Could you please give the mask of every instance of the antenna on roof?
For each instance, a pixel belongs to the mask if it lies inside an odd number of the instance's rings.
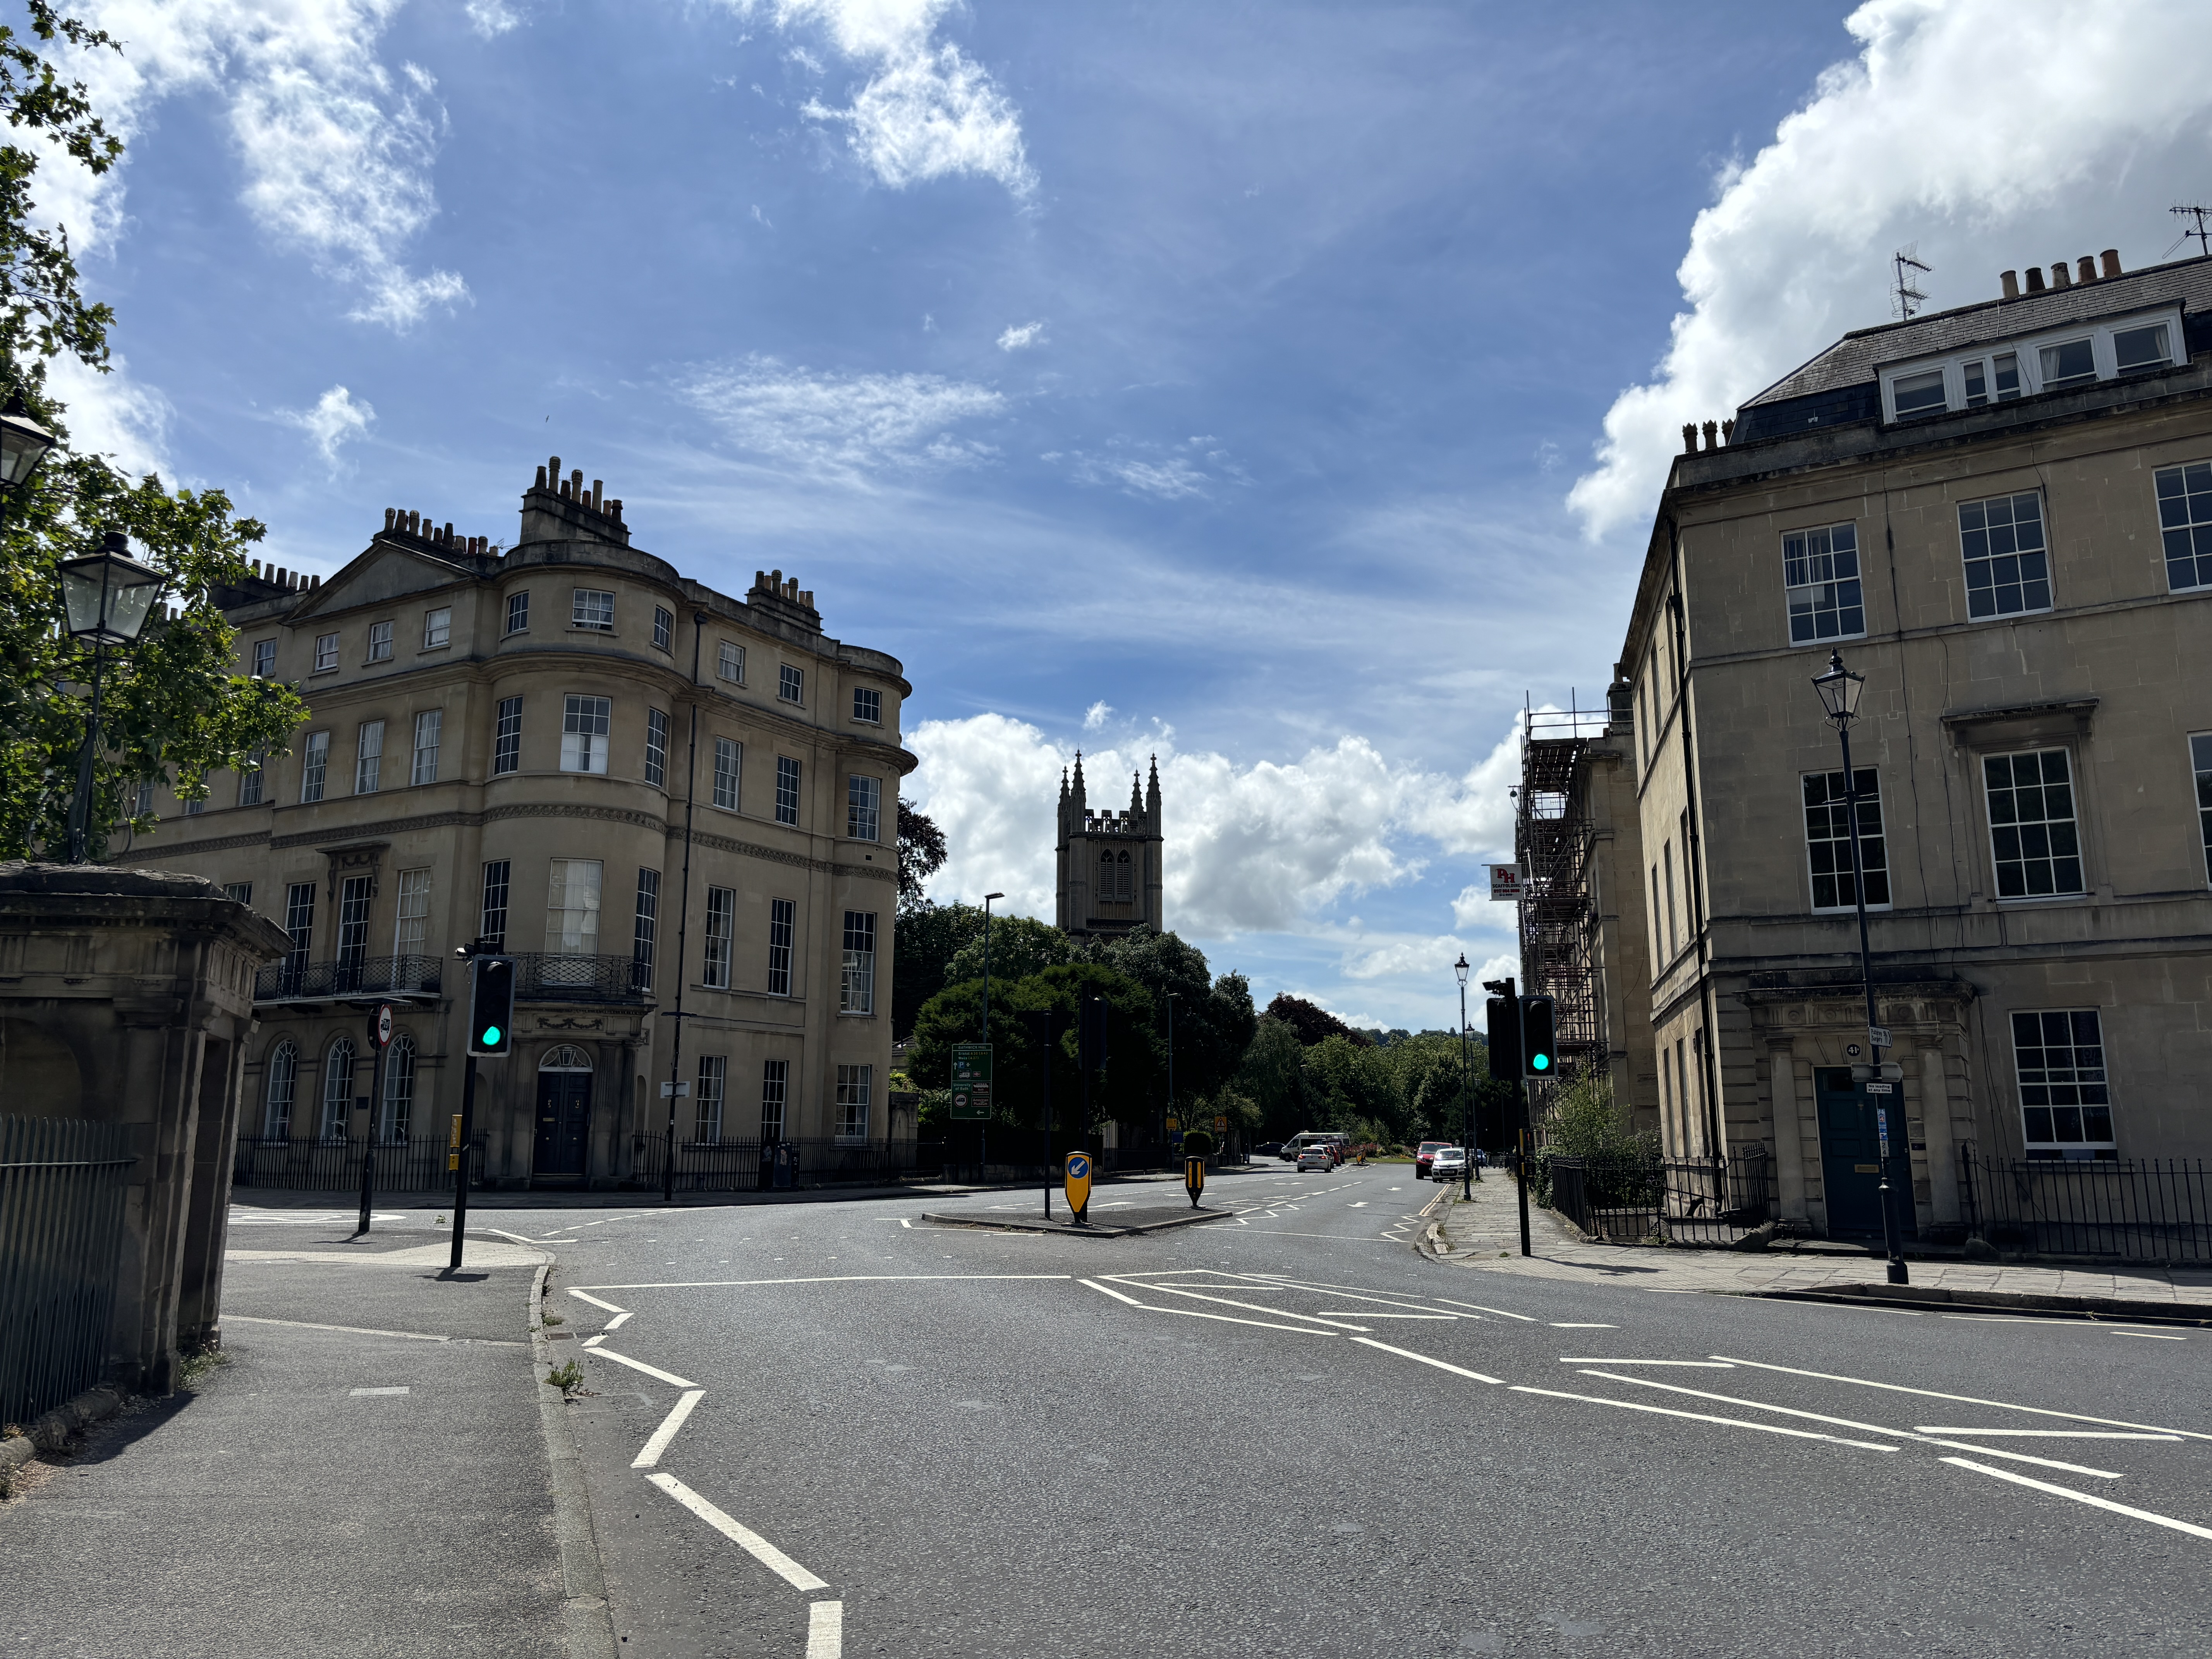
[[[2212,207],[2198,205],[2175,205],[2168,210],[2176,216],[2195,218],[2196,224],[2193,229],[2185,228],[2182,240],[2192,236],[2199,240],[2201,253],[2212,253],[2212,230],[2207,230],[2207,217],[2212,217]]]
[[[1933,269],[1917,258],[1917,241],[1897,251],[1893,255],[1894,280],[1892,295],[1893,314],[1900,319],[1908,320],[1913,317],[1917,307],[1926,303],[1928,296],[1912,284],[1907,270],[1928,273]]]

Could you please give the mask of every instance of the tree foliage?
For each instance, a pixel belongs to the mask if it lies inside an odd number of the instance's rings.
[[[152,830],[153,820],[134,816],[136,787],[143,781],[173,783],[185,799],[205,798],[210,772],[256,763],[257,754],[281,751],[307,710],[294,690],[234,673],[236,635],[216,605],[216,590],[241,584],[250,572],[245,550],[264,534],[258,521],[237,519],[221,489],[171,491],[153,474],[131,482],[101,457],[68,451],[64,406],[46,392],[47,361],[65,352],[94,370],[106,370],[112,311],[83,299],[65,232],[33,224],[37,154],[14,142],[0,149],[0,396],[20,396],[32,417],[57,434],[57,449],[20,494],[0,503],[0,858],[61,854],[87,723],[93,654],[62,627],[60,563],[98,550],[110,525],[129,532],[134,556],[163,572],[176,617],[154,617],[135,646],[104,653],[101,745],[96,757],[88,850],[95,859],[113,854],[115,830]],[[80,82],[63,80],[46,55],[12,30],[0,27],[0,112],[15,131],[42,134],[94,175],[104,173],[121,154],[121,143],[103,128]],[[116,42],[40,0],[27,0],[33,33],[41,43],[114,50]]]
[[[1303,1043],[1311,1046],[1332,1036],[1339,1036],[1364,1046],[1373,1040],[1309,1000],[1281,993],[1269,1004],[1266,1012],[1292,1028]]]
[[[933,820],[901,798],[897,802],[898,901],[902,911],[927,905],[926,882],[943,866],[948,854],[944,834]]]
[[[948,965],[970,938],[980,935],[983,915],[981,908],[956,903],[939,905],[925,901],[915,907],[902,907],[896,919],[893,961],[893,1030],[895,1040],[903,1041],[911,1034],[921,1007],[946,986]]]
[[[1028,977],[1049,967],[1067,965],[1084,956],[1080,945],[1056,927],[1026,916],[998,915],[992,918],[988,930],[989,972],[994,983]],[[981,978],[985,969],[985,932],[979,925],[946,964],[945,977],[948,983]]]

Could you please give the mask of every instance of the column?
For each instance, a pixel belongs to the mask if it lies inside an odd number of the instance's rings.
[[[1771,1036],[1768,1045],[1771,1098],[1777,1163],[1777,1194],[1779,1218],[1785,1222],[1807,1221],[1801,1115],[1801,1096],[1792,1038]]]

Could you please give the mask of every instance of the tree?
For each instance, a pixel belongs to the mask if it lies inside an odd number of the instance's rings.
[[[132,483],[100,457],[68,452],[64,406],[46,392],[47,361],[64,351],[95,371],[106,372],[112,311],[83,300],[65,232],[33,226],[31,187],[40,157],[15,143],[0,149],[0,395],[12,395],[58,438],[56,451],[17,495],[0,504],[0,859],[61,853],[88,724],[92,653],[62,628],[60,563],[98,549],[111,525],[133,538],[132,556],[163,572],[176,617],[155,616],[131,649],[108,653],[103,673],[101,740],[94,762],[88,852],[106,857],[115,829],[153,830],[128,804],[140,781],[173,782],[185,799],[206,799],[210,772],[259,764],[258,756],[282,751],[308,711],[294,690],[235,673],[236,635],[216,603],[220,590],[238,586],[250,574],[245,550],[265,533],[258,521],[237,519],[221,489],[170,491],[152,474]],[[114,164],[123,148],[94,113],[82,82],[64,82],[37,49],[0,26],[0,111],[13,129],[49,136],[62,153],[97,177]],[[35,36],[88,50],[119,49],[109,35],[61,15],[49,0],[26,0]]]
[[[939,905],[924,901],[920,906],[901,908],[895,922],[893,966],[893,1031],[895,1039],[903,1041],[912,1033],[920,1009],[948,983],[947,966],[970,938],[980,936],[983,914],[981,908],[956,903]]]
[[[988,1039],[993,1046],[993,1121],[1031,1128],[1042,1122],[1042,1054],[1023,1015],[1057,1010],[1066,1026],[1052,1062],[1055,1133],[1073,1137],[1108,1119],[1140,1124],[1147,1115],[1158,1060],[1148,1038],[1153,1008],[1148,994],[1134,981],[1100,963],[1082,963],[1055,966],[1010,982],[991,981]],[[978,977],[947,986],[920,1009],[909,1044],[906,1069],[916,1085],[927,1091],[949,1083],[951,1047],[984,1040],[981,980]],[[1102,997],[1109,1006],[1108,1061],[1092,1084],[1088,1122],[1082,1118],[1083,1091],[1075,1016],[1079,998],[1087,994]]]
[[[1058,927],[1026,916],[1002,915],[993,917],[988,932],[989,968],[994,984],[1023,979],[1049,967],[1066,965],[1081,957],[1081,948]],[[980,925],[969,935],[945,969],[947,983],[981,978],[984,971],[985,933]]]
[[[1286,994],[1279,994],[1270,1004],[1266,1012],[1292,1028],[1303,1043],[1310,1047],[1331,1036],[1341,1036],[1356,1043],[1367,1046],[1372,1040],[1311,1002]]]
[[[1152,998],[1158,1026],[1154,1039],[1164,1083],[1167,1068],[1169,1031],[1167,1001],[1173,996],[1173,1075],[1179,1100],[1204,1099],[1229,1082],[1253,1038],[1257,1022],[1247,981],[1234,972],[1212,979],[1205,955],[1176,934],[1142,926],[1122,936],[1095,945],[1093,957],[1144,986]]]
[[[1257,1019],[1254,1036],[1241,1058],[1232,1085],[1238,1093],[1254,1101],[1261,1115],[1260,1130],[1265,1136],[1279,1139],[1315,1127],[1312,1098],[1304,1065],[1304,1050],[1294,1028],[1271,1012]]]
[[[901,910],[927,906],[926,882],[943,866],[948,854],[943,833],[933,820],[901,798],[897,802],[898,901]]]

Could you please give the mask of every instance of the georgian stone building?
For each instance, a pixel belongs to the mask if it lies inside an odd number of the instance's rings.
[[[1155,757],[1148,784],[1141,790],[1133,774],[1130,804],[1126,811],[1090,810],[1080,753],[1074,763],[1073,781],[1063,773],[1057,819],[1057,926],[1073,937],[1118,936],[1143,923],[1164,933],[1161,798]]]
[[[518,960],[514,1054],[479,1062],[477,1111],[487,1179],[512,1185],[611,1184],[654,1162],[667,1116],[660,1085],[680,1079],[679,1144],[796,1140],[814,1166],[882,1153],[887,1139],[897,783],[917,763],[900,744],[900,709],[911,690],[894,658],[825,635],[812,593],[774,571],[736,600],[633,546],[621,505],[555,459],[523,495],[519,538],[507,551],[395,510],[357,559],[316,586],[273,571],[224,597],[247,672],[296,682],[313,712],[289,752],[252,771],[214,778],[204,804],[158,799],[161,828],[117,859],[210,876],[288,931],[292,950],[257,983],[242,1139],[283,1151],[342,1142],[371,1078],[362,1007],[390,999],[401,1011],[374,1115],[380,1143],[442,1150],[464,1079],[467,975],[454,947],[487,939]]]
[[[1850,334],[1740,409],[1727,431],[1688,432],[1658,507],[1618,673],[1632,687],[1645,928],[1618,946],[1649,953],[1659,1107],[1670,1152],[1769,1152],[1784,1217],[1846,1236],[1878,1231],[1871,1107],[1845,1068],[1869,1056],[1839,746],[1810,683],[1837,650],[1866,684],[1853,742],[1880,1020],[1893,1033],[1912,1176],[1912,1225],[1940,1235],[1960,1227],[1959,1148],[2015,1160],[2212,1156],[2212,258],[2125,273],[2111,253],[2002,280],[2002,298]]]

